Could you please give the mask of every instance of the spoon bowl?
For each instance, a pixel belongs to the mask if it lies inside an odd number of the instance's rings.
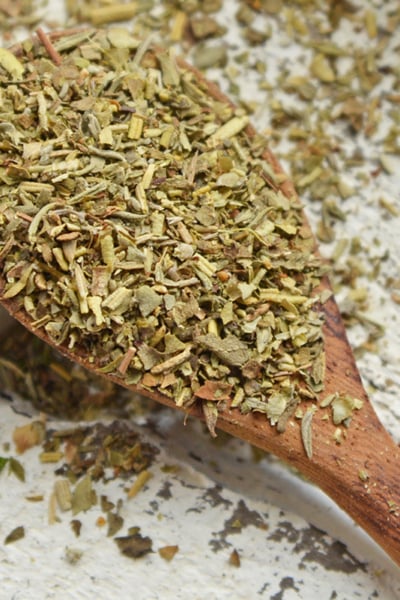
[[[326,493],[366,531],[392,558],[396,563],[400,565],[400,485],[396,471],[400,460],[400,450],[380,422],[364,390],[336,302],[332,295],[319,308],[324,317],[323,333],[326,362],[323,396],[338,393],[362,400],[362,409],[353,412],[350,424],[342,438],[338,438],[335,424],[321,410],[314,413],[312,425],[312,455],[307,456],[299,422],[295,417],[288,419],[285,431],[279,433],[263,414],[252,412],[244,414],[237,408],[232,408],[228,402],[218,410],[216,427],[277,456],[297,469]],[[71,349],[64,341],[58,346],[42,327],[37,327],[16,297],[4,296],[5,279],[0,273],[0,302],[8,312],[28,329],[72,360],[93,371],[117,383],[174,409],[181,410],[192,417],[204,420],[204,413],[200,404],[194,403],[188,408],[180,407],[160,389],[151,389],[139,384],[129,384],[116,373],[104,373],[96,357],[89,356],[78,347]],[[286,197],[295,197],[295,191],[289,179],[285,177],[277,160],[266,147],[261,156],[279,177],[279,189]],[[205,86],[210,96],[221,103],[233,106],[216,85],[207,81],[198,71],[179,58],[179,68],[194,73],[196,78]],[[51,43],[71,32],[59,32],[48,37],[41,33],[39,37],[46,48],[51,59],[57,64],[62,59]],[[328,278],[321,279],[320,290],[330,291]],[[247,136],[255,136],[255,130],[249,124],[246,130]],[[17,56],[22,52],[21,47],[15,47],[14,52]],[[304,227],[309,228],[306,218],[303,218]],[[307,403],[300,403],[300,408],[306,409]],[[0,267],[5,255],[0,253]]]

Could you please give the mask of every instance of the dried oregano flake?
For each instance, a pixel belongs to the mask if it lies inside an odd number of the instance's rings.
[[[136,532],[125,536],[115,537],[114,539],[121,553],[126,556],[133,559],[137,559],[151,552],[152,552],[152,541],[150,537],[141,535],[140,528],[134,528]]]
[[[4,545],[10,544],[15,542],[25,537],[25,528],[22,526],[18,526],[12,530],[6,537],[4,540]]]

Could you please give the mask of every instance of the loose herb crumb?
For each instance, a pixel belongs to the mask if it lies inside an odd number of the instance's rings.
[[[109,511],[107,514],[107,521],[108,525],[107,534],[108,537],[112,537],[116,535],[120,531],[124,524],[124,520],[119,514],[115,512]]]
[[[239,553],[235,548],[231,553],[229,557],[229,563],[230,565],[235,567],[238,568],[241,566],[241,562]]]
[[[174,558],[179,549],[180,548],[176,545],[167,545],[158,549],[158,552],[161,557],[165,560],[169,562]]]
[[[134,498],[149,480],[153,476],[151,472],[147,470],[142,470],[137,476],[135,480],[130,487],[127,492],[127,496],[129,499]]]
[[[25,530],[23,526],[18,526],[9,533],[6,537],[4,541],[4,545],[10,544],[15,542],[25,537]]]
[[[130,558],[134,559],[138,559],[151,552],[152,552],[152,541],[150,537],[142,536],[139,532],[125,536],[119,537],[114,538],[115,541],[121,553]]]
[[[25,469],[21,462],[16,459],[13,457],[9,457],[7,460],[9,468],[9,473],[11,473],[17,477],[21,482],[25,482]]]
[[[72,565],[74,565],[78,563],[81,559],[83,555],[83,551],[79,549],[74,548],[70,548],[69,546],[65,548],[65,558],[68,563]]]
[[[71,528],[76,537],[79,537],[81,532],[82,524],[82,522],[81,521],[77,519],[73,519],[70,523]]]

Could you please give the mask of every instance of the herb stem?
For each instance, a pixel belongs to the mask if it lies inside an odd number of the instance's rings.
[[[57,52],[49,38],[42,28],[39,27],[36,31],[36,33],[41,43],[42,43],[54,64],[58,66],[61,65],[62,61],[61,55]]]

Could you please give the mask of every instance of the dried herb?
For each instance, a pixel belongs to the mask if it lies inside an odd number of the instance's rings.
[[[56,473],[73,479],[89,474],[94,482],[105,477],[110,478],[110,470],[114,472],[114,477],[120,477],[126,479],[147,469],[158,450],[153,446],[140,440],[139,435],[124,421],[115,421],[108,425],[98,423],[85,427],[50,432],[47,443],[62,442],[66,445],[65,453],[68,452],[68,462],[61,467],[57,469]]]
[[[42,17],[43,13],[43,9],[47,6],[47,0],[40,1],[34,0],[2,0],[0,4],[0,30],[5,31],[10,35],[11,35],[20,27],[30,28],[36,25]]]
[[[121,553],[126,556],[130,558],[135,559],[139,558],[151,552],[152,552],[152,542],[151,538],[143,536],[138,532],[130,535],[119,537],[114,538]]]
[[[124,523],[124,519],[118,513],[110,511],[108,511],[107,514],[107,521],[108,525],[107,534],[108,537],[113,537],[122,528]]]
[[[5,545],[16,542],[17,541],[25,537],[25,530],[23,526],[18,526],[9,533],[6,537],[3,543]]]
[[[66,479],[57,479],[54,484],[54,491],[57,502],[59,507],[62,511],[66,511],[72,509],[72,495],[69,481]]]
[[[73,515],[90,510],[93,505],[97,504],[97,496],[94,484],[100,479],[104,481],[119,477],[126,480],[136,477],[127,494],[128,498],[134,497],[150,477],[151,473],[147,469],[159,449],[141,441],[137,433],[132,430],[127,422],[116,421],[107,425],[99,423],[85,427],[79,427],[66,430],[48,430],[41,446],[46,449],[40,456],[58,454],[59,460],[64,459],[65,463],[55,471],[56,475],[63,476],[55,481],[53,491],[49,500],[48,518],[50,524],[58,523],[57,508],[63,512],[71,510]],[[123,526],[124,521],[119,512],[123,501],[118,502],[115,510],[115,505],[107,500],[103,495],[100,499],[101,510],[108,515],[104,523],[108,524],[108,536],[114,536]],[[17,476],[23,477],[22,466],[14,459],[9,458],[0,460],[0,471],[7,463]],[[70,524],[78,537],[80,529],[80,522],[75,519]]]
[[[83,553],[81,550],[74,548],[66,547],[65,550],[65,558],[68,563],[72,565],[74,565],[78,563],[82,557]]]
[[[11,473],[15,475],[21,482],[25,482],[25,470],[23,466],[18,460],[13,457],[9,457],[8,459],[9,473]]]
[[[177,552],[178,552],[179,548],[177,545],[169,545],[159,548],[158,551],[159,555],[165,560],[169,562],[173,559]]]
[[[77,519],[73,519],[70,523],[72,531],[73,531],[76,537],[79,537],[80,535],[82,524],[82,522],[81,521]]]
[[[231,553],[229,557],[229,563],[230,565],[235,567],[238,568],[241,566],[240,556],[237,550],[235,548]]]
[[[18,453],[22,453],[33,446],[41,444],[45,436],[45,424],[41,421],[34,421],[25,425],[15,428],[13,432],[13,440]]]
[[[352,397],[348,395],[341,394],[337,394],[331,403],[333,415],[333,421],[335,425],[339,425],[341,423],[348,423],[353,415],[354,410],[358,410],[362,408],[363,401]]]
[[[137,495],[137,494],[149,480],[152,476],[151,472],[147,470],[142,470],[137,476],[135,480],[129,489],[127,493],[127,497],[131,499]]]
[[[19,461],[12,457],[0,457],[0,474],[6,465],[8,465],[8,472],[13,474],[21,481],[25,481],[25,471],[23,465]]]
[[[301,421],[301,432],[303,444],[307,457],[311,460],[313,452],[312,441],[312,421],[315,410],[315,406],[309,408],[303,417]]]
[[[54,42],[54,50],[62,59],[49,62],[48,49],[35,44],[29,54],[23,51],[17,59],[30,78],[19,89],[19,112],[15,112],[10,72],[0,73],[0,80],[9,127],[3,130],[1,261],[4,280],[3,297],[18,301],[36,328],[43,328],[54,342],[90,357],[103,373],[111,373],[143,389],[156,387],[185,408],[196,402],[216,402],[216,407],[234,399],[238,408],[264,411],[273,424],[285,410],[290,398],[306,387],[313,398],[314,381],[306,375],[322,351],[321,318],[315,308],[318,298],[311,296],[322,272],[311,234],[303,225],[301,206],[297,199],[280,191],[280,176],[275,174],[263,152],[266,141],[249,130],[246,113],[210,96],[206,85],[190,70],[180,67],[167,52],[151,53],[147,40],[141,44],[126,32],[118,42],[112,32],[90,31]],[[210,424],[216,409],[204,404]]]
[[[85,512],[91,508],[95,502],[93,495],[92,482],[90,475],[86,475],[86,476],[79,480],[74,489],[72,493],[71,500],[71,504],[72,514],[75,515],[82,511],[86,511]]]
[[[60,417],[77,420],[92,420],[107,408],[107,415],[112,413],[119,416],[127,416],[129,406],[133,397],[128,391],[120,390],[116,394],[116,386],[99,378],[76,364],[72,363],[58,352],[28,332],[24,327],[16,323],[12,327],[12,334],[0,339],[0,383],[3,390],[16,393],[23,398],[29,399],[38,410]],[[136,397],[136,406],[140,409],[140,401]]]
[[[5,457],[0,457],[0,474],[4,468],[7,464],[9,459]]]

